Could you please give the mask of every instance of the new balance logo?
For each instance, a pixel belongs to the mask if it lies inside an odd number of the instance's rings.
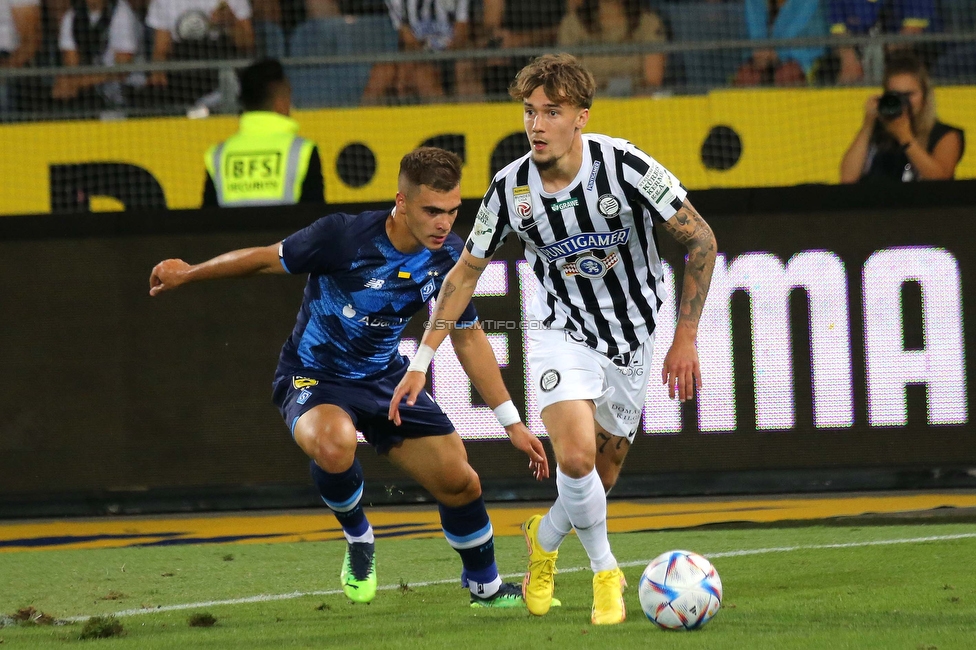
[[[385,282],[385,279],[372,278],[365,283],[365,286],[368,288],[377,290],[382,288]]]

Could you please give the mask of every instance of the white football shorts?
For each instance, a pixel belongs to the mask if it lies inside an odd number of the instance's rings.
[[[653,348],[653,335],[633,352],[613,360],[575,340],[567,331],[534,329],[528,333],[528,363],[540,411],[550,405],[561,401],[578,400],[592,400],[595,405],[595,421],[612,435],[626,438],[632,443],[636,435],[645,402],[649,378],[648,374]]]

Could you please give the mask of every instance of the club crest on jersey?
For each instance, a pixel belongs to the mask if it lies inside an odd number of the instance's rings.
[[[586,255],[582,256],[573,262],[568,263],[563,266],[562,271],[567,277],[570,277],[578,275],[588,279],[599,279],[606,275],[609,269],[616,265],[619,260],[619,256],[614,252],[602,259],[592,255]]]
[[[600,214],[605,217],[610,218],[616,216],[620,210],[620,203],[616,197],[609,193],[600,196],[597,203],[597,207]]]
[[[310,387],[315,386],[319,383],[318,380],[313,379],[300,376],[293,376],[293,385],[295,389],[302,389]]]
[[[525,219],[529,217],[533,214],[533,210],[530,190],[528,186],[518,186],[513,189],[514,211],[520,218]]]
[[[434,293],[435,289],[435,283],[433,277],[421,287],[421,299],[425,301]]]
[[[542,247],[538,249],[548,261],[552,262],[576,254],[597,249],[607,249],[626,244],[629,239],[630,227],[608,232],[579,233]]]

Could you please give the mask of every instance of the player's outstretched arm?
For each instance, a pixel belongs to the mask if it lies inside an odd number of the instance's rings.
[[[517,409],[512,402],[502,379],[498,363],[487,337],[478,323],[470,327],[455,329],[450,333],[456,354],[463,368],[481,396],[492,410],[514,446],[529,456],[529,467],[538,481],[549,477],[548,459],[541,441],[529,431],[522,421]]]
[[[689,201],[685,200],[680,210],[670,219],[664,222],[663,227],[688,250],[683,279],[678,321],[673,342],[664,362],[662,372],[662,382],[668,385],[669,398],[674,399],[676,391],[681,402],[694,398],[695,385],[702,386],[702,380],[697,350],[695,345],[699,322],[708,291],[716,257],[717,244],[712,230],[697,212]]]
[[[244,277],[264,273],[287,273],[279,260],[279,243],[270,246],[242,249],[229,252],[197,265],[191,265],[180,259],[171,259],[160,262],[152,270],[150,280],[150,295],[155,296],[164,291],[170,290],[189,282],[222,278]]]
[[[425,386],[427,369],[438,347],[443,341],[465,309],[470,301],[481,275],[492,258],[476,258],[466,250],[461,253],[459,260],[445,278],[437,297],[435,309],[431,316],[417,353],[411,363],[408,371],[401,380],[395,391],[389,408],[388,419],[400,425],[399,406],[405,396],[409,406],[413,406],[419,393]]]

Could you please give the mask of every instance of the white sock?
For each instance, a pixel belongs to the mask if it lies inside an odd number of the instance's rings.
[[[494,595],[499,589],[502,583],[501,576],[497,576],[492,582],[486,583],[478,583],[472,580],[468,580],[468,587],[472,594],[481,598],[488,598]]]
[[[557,467],[556,482],[559,497],[566,512],[590,560],[592,571],[597,572],[615,569],[618,565],[612,553],[607,535],[607,526],[606,517],[607,511],[606,496],[599,476],[595,469],[582,478],[570,478]]]
[[[352,536],[343,531],[347,542],[352,543],[375,543],[374,534],[371,524],[365,533],[359,536]]]
[[[540,522],[537,534],[539,544],[544,551],[549,552],[557,550],[563,540],[572,531],[572,524],[560,498],[558,496],[553,505]]]

